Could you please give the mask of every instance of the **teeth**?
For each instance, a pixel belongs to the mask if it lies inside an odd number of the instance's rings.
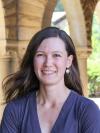
[[[50,71],[46,70],[41,71],[45,74],[53,74],[55,72],[53,71],[52,71],[48,70]]]

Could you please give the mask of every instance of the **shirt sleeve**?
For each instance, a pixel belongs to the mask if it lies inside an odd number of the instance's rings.
[[[92,101],[91,100],[88,104],[88,106],[87,104],[83,110],[82,109],[81,120],[81,133],[100,133],[100,111],[96,104]]]
[[[7,104],[4,110],[4,111],[1,123],[0,128],[0,133],[18,133],[18,118],[17,113],[18,113],[15,107],[15,105],[11,102],[8,104]]]

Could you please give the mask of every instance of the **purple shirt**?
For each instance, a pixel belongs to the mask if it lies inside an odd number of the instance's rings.
[[[100,111],[96,104],[93,101],[86,98],[80,95],[73,91],[72,90],[70,94],[64,103],[62,108],[56,121],[51,131],[51,133],[100,133]],[[14,100],[7,104],[4,111],[3,116],[1,123],[0,129],[0,133],[41,133],[37,112],[36,97],[36,93],[34,92],[20,99],[18,99]]]

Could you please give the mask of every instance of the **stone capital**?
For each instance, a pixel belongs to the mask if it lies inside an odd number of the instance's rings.
[[[77,47],[76,50],[77,54],[77,58],[83,59],[87,59],[91,53],[92,52],[92,48],[82,47]]]

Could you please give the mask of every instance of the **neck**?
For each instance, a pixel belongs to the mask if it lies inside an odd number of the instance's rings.
[[[40,89],[37,94],[37,102],[42,105],[53,106],[51,105],[58,104],[65,101],[65,100],[68,96],[70,92],[70,91],[65,85],[61,85],[49,86],[45,86],[42,85],[41,84]]]

